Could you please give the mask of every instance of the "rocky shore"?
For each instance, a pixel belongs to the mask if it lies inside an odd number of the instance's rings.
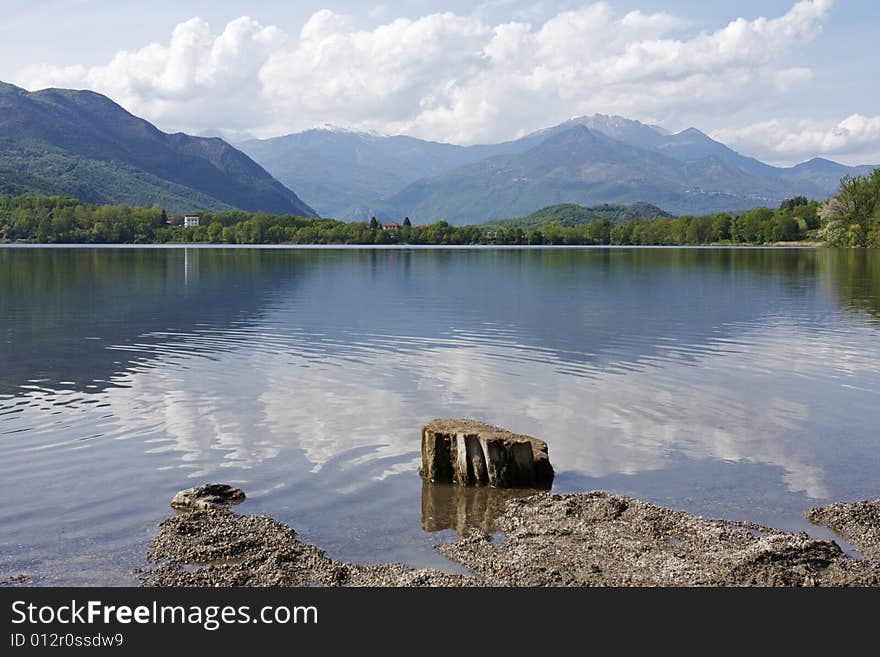
[[[437,546],[444,555],[468,568],[472,574],[465,576],[393,564],[365,566],[335,561],[317,547],[299,540],[293,529],[266,516],[237,514],[220,504],[170,517],[161,524],[147,559],[155,565],[139,573],[145,586],[700,586],[880,586],[880,501],[828,505],[808,512],[810,520],[824,524],[851,542],[865,559],[849,558],[835,542],[780,531],[748,522],[706,519],[608,492],[600,491],[566,495],[545,493],[509,500],[496,525],[505,535],[499,543],[479,528],[454,543]]]
[[[180,514],[162,522],[147,559],[155,566],[139,573],[146,586],[683,586],[880,586],[880,501],[832,504],[807,511],[809,521],[824,525],[853,544],[865,558],[849,558],[834,541],[814,539],[805,533],[792,534],[745,521],[711,520],[604,491],[562,495],[537,491],[551,487],[554,473],[545,441],[469,419],[434,419],[422,427],[422,525],[425,530],[456,529],[460,540],[436,547],[443,555],[469,569],[469,576],[391,564],[364,566],[334,560],[319,548],[299,540],[294,529],[266,516],[236,514],[228,508],[245,500],[245,491],[222,484],[209,484],[179,492],[170,503]],[[504,536],[500,542],[493,537],[499,530]]]
[[[880,561],[880,500],[849,503],[835,503],[822,507],[813,508],[805,515],[812,523],[827,526],[831,531],[852,543],[867,558]]]

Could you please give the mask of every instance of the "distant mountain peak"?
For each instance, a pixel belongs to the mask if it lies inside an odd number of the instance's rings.
[[[716,142],[705,133],[694,127],[690,127],[672,135],[674,137],[684,137],[697,139],[714,142]]]
[[[24,94],[29,93],[24,89],[12,84],[0,81],[0,93],[9,93]]]
[[[590,116],[584,116],[571,119],[551,130],[558,130],[574,124],[580,124],[611,138],[634,146],[652,148],[660,144],[668,132],[660,128],[618,115],[613,115],[597,113]]]
[[[846,166],[826,158],[820,157],[815,157],[797,165],[799,167],[820,167],[818,166],[827,167],[844,167]]]
[[[383,138],[387,136],[376,131],[370,130],[356,129],[351,127],[338,125],[331,123],[323,123],[313,128],[313,130],[317,131],[374,138]]]
[[[577,151],[586,148],[590,149],[602,145],[620,143],[598,130],[593,130],[582,124],[574,124],[566,129],[551,135],[538,143],[526,152],[535,153],[555,151],[556,152],[566,151],[573,155]]]
[[[586,121],[584,120],[606,121],[613,124],[622,125],[636,124],[651,127],[644,123],[638,120],[629,118],[614,114],[608,114],[596,113],[591,116],[583,116],[573,120],[579,120]]]

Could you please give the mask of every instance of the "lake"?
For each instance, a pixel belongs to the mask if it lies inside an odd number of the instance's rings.
[[[340,559],[369,563],[393,561],[458,570],[432,547],[476,526],[490,529],[506,497],[501,492],[424,486],[418,474],[420,426],[433,417],[472,417],[547,440],[557,473],[554,492],[606,489],[703,515],[748,520],[828,537],[803,519],[804,510],[830,501],[877,498],[880,488],[880,253],[861,250],[708,248],[86,248],[0,247],[0,580],[24,572],[35,585],[130,585],[175,491],[202,483],[221,482],[242,486],[249,498],[237,511],[272,515]]]

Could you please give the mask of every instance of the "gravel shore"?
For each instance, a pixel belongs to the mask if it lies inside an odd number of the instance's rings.
[[[813,523],[827,526],[832,531],[850,542],[867,558],[880,561],[880,500],[849,503],[835,503],[822,507],[813,508],[806,514],[808,519]]]
[[[140,573],[142,584],[149,586],[411,586],[467,586],[476,584],[474,579],[427,569],[414,569],[398,564],[364,566],[345,563],[331,559],[321,549],[299,540],[292,528],[266,516],[237,514],[225,508],[214,508],[174,516],[162,521],[147,560],[157,565]]]
[[[880,586],[880,501],[832,505],[809,511],[808,517],[852,541],[866,559],[847,558],[836,543],[748,523],[706,519],[604,491],[568,495],[542,494],[510,501],[498,524],[505,538],[496,546],[487,533],[477,531],[454,543],[437,546],[442,553],[470,569],[474,575],[464,576],[395,564],[364,566],[332,560],[319,548],[299,540],[292,528],[266,516],[237,514],[223,507],[176,515],[162,522],[147,559],[155,566],[139,573],[145,586],[691,586]]]

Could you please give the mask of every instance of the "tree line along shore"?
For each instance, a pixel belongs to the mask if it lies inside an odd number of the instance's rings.
[[[360,222],[240,211],[198,212],[198,226],[184,226],[183,217],[169,217],[161,207],[140,207],[94,204],[60,196],[0,196],[0,241],[34,243],[109,243],[134,244],[191,243],[231,244],[478,245],[650,245],[763,244],[813,242],[846,247],[880,247],[880,169],[876,169],[868,176],[842,178],[839,193],[822,203],[801,197],[787,199],[776,208],[761,207],[742,212],[695,216],[637,218],[618,224],[604,217],[567,226],[563,214],[548,212],[555,219],[545,223],[511,220],[474,225],[454,226],[444,221],[414,226],[407,219],[403,225],[382,225],[378,221]]]

